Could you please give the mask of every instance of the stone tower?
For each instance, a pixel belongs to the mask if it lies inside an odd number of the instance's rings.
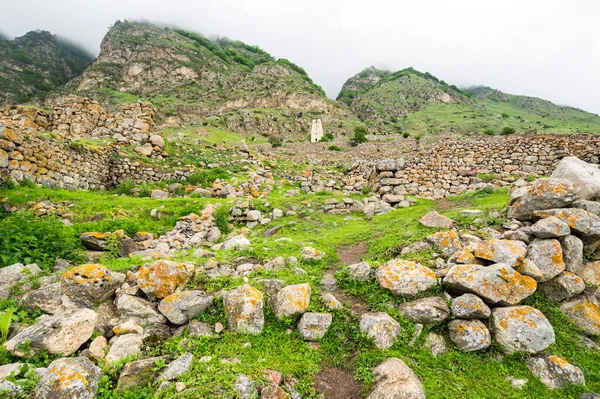
[[[321,119],[313,119],[311,123],[311,131],[310,129],[311,137],[311,142],[317,142],[321,140],[324,134],[323,126],[322,123]]]

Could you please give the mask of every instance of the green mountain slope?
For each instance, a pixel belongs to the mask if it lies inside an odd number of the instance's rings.
[[[21,103],[43,95],[81,74],[94,58],[84,50],[73,44],[57,38],[56,36],[46,31],[32,31],[11,41],[0,35],[0,105]]]

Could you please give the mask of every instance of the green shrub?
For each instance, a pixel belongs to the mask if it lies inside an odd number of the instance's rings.
[[[330,145],[328,148],[328,150],[335,151],[343,151],[341,150],[343,149],[338,146],[334,145]]]
[[[497,179],[497,175],[493,174],[478,173],[477,177],[481,179],[483,181],[481,182],[487,183]]]
[[[409,132],[405,132],[401,135],[405,138],[407,138],[411,135],[410,134]]]
[[[142,183],[144,184],[140,185],[139,192],[139,196],[143,198],[147,198],[151,197],[152,187],[152,186],[146,183]]]
[[[322,137],[320,141],[323,142],[329,142],[333,140],[335,138],[333,134],[329,132]]]
[[[188,176],[188,182],[193,185],[199,185],[204,187],[209,186],[217,179],[227,179],[231,176],[226,169],[220,167],[216,168],[199,171]]]
[[[126,179],[120,183],[116,191],[117,191],[118,194],[124,194],[128,195],[131,194],[132,190],[135,186],[134,181],[131,179]]]
[[[271,144],[273,148],[277,148],[282,146],[283,142],[282,141],[279,137],[274,136],[270,136],[268,140],[270,144]]]
[[[350,144],[353,146],[357,146],[360,144],[368,141],[367,136],[367,131],[365,127],[363,126],[357,126],[354,131],[354,135],[352,136],[350,140]]]
[[[508,126],[504,126],[502,130],[502,134],[505,135],[513,134],[517,131],[513,128]]]
[[[483,129],[482,133],[489,135],[493,135],[495,134],[494,130],[490,129],[491,128],[489,128]]]
[[[16,309],[14,308],[9,308],[0,315],[0,342],[4,342],[8,338],[9,328],[11,324],[11,319],[13,314]]]
[[[218,208],[214,214],[214,220],[215,224],[219,229],[223,235],[230,233],[231,230],[229,226],[229,211],[226,207],[222,206]]]

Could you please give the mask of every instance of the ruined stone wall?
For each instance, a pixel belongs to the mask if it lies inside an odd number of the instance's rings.
[[[560,135],[527,134],[508,136],[484,136],[466,139],[445,137],[440,139],[439,144],[406,154],[403,160],[388,160],[380,162],[372,168],[374,172],[369,178],[372,189],[381,194],[410,194],[438,198],[476,189],[483,182],[481,174],[499,184],[509,183],[520,177],[537,177],[550,175],[559,160],[567,156],[575,156],[588,162],[598,163],[600,154],[600,137],[582,134]]]

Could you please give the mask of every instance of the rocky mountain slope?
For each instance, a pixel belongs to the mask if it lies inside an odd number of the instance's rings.
[[[287,60],[277,59],[257,47],[224,38],[210,40],[198,34],[165,28],[145,23],[117,22],[108,32],[102,43],[100,56],[83,74],[68,85],[65,91],[120,102],[123,98],[142,97],[154,103],[167,123],[195,122],[209,118],[209,124],[217,124],[234,131],[259,133],[285,137],[307,134],[312,118],[321,118],[326,130],[336,132],[351,131],[353,125],[359,123],[344,105],[329,100],[303,69]]]
[[[93,57],[84,50],[71,43],[65,41],[46,31],[31,31],[21,37],[10,40],[0,37],[0,105],[19,104],[43,95],[81,74],[88,65],[93,61]]]
[[[370,67],[351,78],[345,83],[337,99],[345,102],[359,118],[369,124],[371,133],[400,133],[412,135],[447,133],[475,134],[483,132],[489,134],[508,134],[515,131],[530,131],[535,130],[557,133],[600,133],[600,116],[570,107],[557,105],[545,100],[533,97],[510,95],[488,87],[480,86],[462,90],[453,85],[449,85],[428,73],[422,73],[410,68],[393,73]]]

